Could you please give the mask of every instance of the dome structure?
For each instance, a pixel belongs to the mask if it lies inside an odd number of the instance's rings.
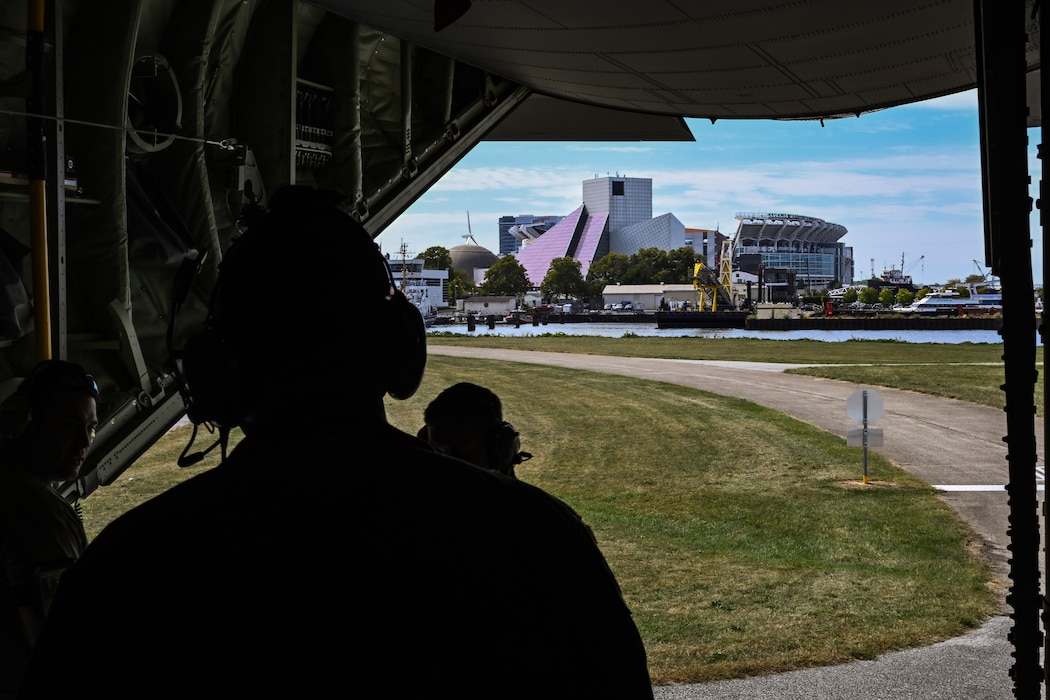
[[[475,270],[484,270],[489,268],[500,258],[491,251],[477,244],[473,237],[469,237],[468,242],[449,249],[453,270],[464,273],[469,279],[475,279]]]

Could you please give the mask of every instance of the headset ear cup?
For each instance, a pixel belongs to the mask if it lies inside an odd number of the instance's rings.
[[[519,433],[510,422],[502,422],[496,429],[492,443],[492,450],[490,456],[491,463],[502,473],[511,474],[517,457],[521,450]]]
[[[421,312],[398,290],[390,298],[390,313],[389,344],[387,348],[387,358],[385,383],[387,392],[395,399],[401,400],[409,398],[418,390],[423,378],[427,358],[426,347],[426,328]]]
[[[212,330],[206,329],[193,334],[187,339],[183,353],[182,366],[190,399],[186,415],[195,424],[210,423],[223,427],[235,427],[245,418],[236,398],[236,362],[230,351]]]

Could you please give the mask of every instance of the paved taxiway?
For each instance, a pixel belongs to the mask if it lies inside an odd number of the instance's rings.
[[[738,680],[691,685],[656,687],[657,700],[813,699],[838,700],[921,698],[925,700],[1014,700],[1010,671],[1013,648],[1007,637],[1013,621],[1001,614],[965,636],[919,649],[891,653],[874,660]],[[941,488],[941,495],[985,542],[985,554],[1000,578],[1008,580],[1008,498],[1003,486],[1007,483],[1006,417],[1004,411],[905,391],[873,387],[883,399],[884,414],[873,426],[884,430],[884,445],[876,450],[926,482]],[[784,373],[784,369],[800,365],[721,361],[630,358],[449,346],[429,346],[430,354],[523,362],[624,375],[672,383],[745,399],[797,418],[845,438],[846,431],[857,427],[847,414],[846,402],[861,385]],[[1040,471],[1044,453],[1042,419],[1035,419]]]

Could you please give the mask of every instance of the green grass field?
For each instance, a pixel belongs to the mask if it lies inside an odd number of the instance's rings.
[[[842,438],[747,402],[668,384],[588,372],[499,361],[431,356],[421,390],[407,401],[387,401],[389,421],[412,434],[421,425],[424,406],[444,387],[457,381],[473,381],[493,388],[503,398],[506,417],[521,431],[523,446],[535,457],[518,468],[519,477],[567,501],[590,524],[623,589],[646,645],[654,684],[692,683],[843,662],[954,637],[1000,611],[1002,588],[976,553],[978,542],[932,489],[875,453],[869,454],[870,485],[859,485],[858,448],[847,448]],[[189,434],[185,428],[168,435],[114,484],[95,492],[83,504],[90,535],[129,506],[215,464],[216,459],[183,471],[173,465]],[[726,342],[721,348],[683,338],[650,340],[540,338],[536,349],[672,357],[786,358],[797,350],[778,341]],[[851,356],[871,360],[913,353],[939,372],[954,373],[959,367],[934,363],[934,348],[902,348],[886,343],[850,343]],[[1001,349],[973,346],[950,351],[952,363],[994,362]],[[799,353],[823,352],[844,358],[843,349],[806,345]]]
[[[427,340],[434,345],[454,345],[554,352],[569,352],[615,356],[795,363],[818,363],[823,366],[793,369],[789,372],[833,379],[845,379],[856,383],[910,390],[1000,408],[1006,405],[1001,387],[1005,379],[1002,363],[1003,346],[999,344],[948,344],[853,340],[838,342],[825,342],[817,340],[770,340],[743,338],[674,338],[631,336],[620,338],[572,336],[557,333],[527,337],[476,336],[440,334]],[[1040,371],[1035,387],[1033,399],[1038,415],[1043,415],[1044,381]],[[1037,368],[1041,368],[1044,348],[1036,347]]]

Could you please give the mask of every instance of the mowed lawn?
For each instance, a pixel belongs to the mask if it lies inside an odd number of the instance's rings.
[[[646,644],[654,683],[697,682],[849,661],[956,636],[1000,611],[1002,588],[978,556],[975,539],[933,490],[872,452],[869,456],[869,485],[860,484],[861,454],[837,436],[750,403],[677,386],[611,375],[505,362],[431,356],[423,385],[411,400],[386,402],[391,422],[413,434],[422,423],[423,408],[441,389],[457,381],[473,381],[493,388],[504,399],[505,415],[521,432],[523,447],[535,456],[518,469],[519,477],[567,501],[588,521],[624,592]],[[84,501],[85,518],[92,535],[108,520],[140,500],[216,463],[212,458],[194,469],[180,470],[173,463],[189,434],[186,428],[168,435],[113,485],[97,491]]]
[[[419,427],[424,404],[445,386],[458,381],[473,381],[493,388],[504,399],[505,415],[522,433],[523,446],[535,456],[518,468],[519,477],[558,496],[577,509],[592,528],[621,585],[645,641],[655,683],[694,682],[869,658],[888,650],[920,645],[957,635],[997,610],[1001,590],[976,554],[972,536],[932,489],[875,454],[869,454],[870,485],[861,486],[861,450],[846,447],[843,438],[747,402],[667,384],[557,368],[431,356],[426,380],[417,396],[405,402],[387,402],[390,421],[409,431]]]
[[[509,337],[444,333],[431,337],[428,341],[434,345],[450,345],[619,356],[701,360],[724,360],[793,363],[816,363],[821,366],[792,369],[788,372],[871,385],[910,390],[1000,408],[1005,406],[1005,396],[1001,386],[1005,380],[1002,345],[966,343],[953,344],[855,340],[829,342],[811,339],[775,340],[748,338],[645,337],[628,334],[621,338],[572,336],[562,333],[542,333],[535,336]],[[1044,415],[1044,378],[1040,370],[1034,383],[1033,400],[1037,414]],[[1037,347],[1035,352],[1036,370],[1042,369],[1043,347]]]

